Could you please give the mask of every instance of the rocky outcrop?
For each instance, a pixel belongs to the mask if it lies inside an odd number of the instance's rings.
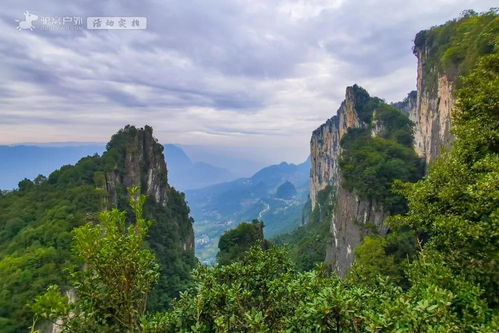
[[[454,82],[444,73],[438,72],[436,68],[428,68],[435,65],[430,65],[429,57],[435,56],[428,53],[424,45],[415,46],[414,52],[418,59],[417,80],[417,105],[410,113],[410,119],[415,123],[414,132],[414,147],[419,156],[424,158],[427,164],[431,163],[440,153],[440,152],[452,142],[454,136],[450,133],[451,121],[451,111],[455,104],[454,87]],[[432,76],[427,74],[432,72]]]
[[[382,206],[378,204],[373,200],[360,199],[358,195],[340,186],[337,191],[336,200],[330,231],[332,236],[332,240],[326,250],[326,257],[325,261],[331,269],[343,277],[354,262],[354,250],[362,241],[367,234],[374,234],[385,235],[388,229],[383,223],[387,215]]]
[[[399,102],[391,103],[392,106],[409,115],[412,113],[414,113],[417,106],[417,95],[418,97],[417,91],[413,90],[401,101]]]
[[[132,186],[140,186],[142,193],[148,197],[144,208],[144,216],[153,222],[149,231],[148,240],[150,248],[155,254],[160,266],[160,278],[155,288],[149,296],[149,306],[153,309],[161,309],[168,305],[171,297],[175,297],[177,292],[182,288],[182,284],[190,279],[190,270],[195,267],[193,220],[189,215],[190,211],[185,201],[184,194],[177,191],[167,183],[167,168],[163,151],[163,147],[153,136],[153,131],[151,127],[137,128],[133,126],[126,126],[113,136],[107,146],[107,150],[102,156],[104,167],[104,187],[108,193],[110,207],[125,210],[129,207],[127,189]]]
[[[111,141],[108,145],[108,151],[114,150],[118,154],[115,166],[111,171],[107,171],[105,175],[106,180],[105,185],[114,206],[117,206],[118,196],[118,189],[122,186],[127,187],[136,186],[140,186],[142,193],[155,199],[155,201],[163,206],[167,205],[169,187],[167,180],[167,173],[166,164],[163,153],[163,146],[159,144],[152,134],[152,128],[146,125],[144,129],[137,129],[132,126],[127,126],[112,137]]]
[[[171,220],[178,220],[177,227],[180,238],[182,250],[194,256],[194,236],[191,221],[187,214],[179,213],[183,210],[188,210],[182,194],[178,192],[167,183],[167,168],[164,153],[164,148],[153,136],[153,129],[148,126],[139,129],[128,125],[113,136],[107,146],[107,155],[114,156],[115,163],[113,168],[105,173],[105,187],[110,196],[110,201],[114,207],[120,207],[120,196],[126,188],[133,186],[140,186],[142,193],[153,199],[156,204],[167,210],[175,210],[178,215]],[[159,218],[159,223],[170,223],[173,221],[167,222]],[[169,204],[170,198],[174,198],[170,206]],[[158,228],[153,223],[153,229]],[[173,206],[180,206],[182,210]]]
[[[312,208],[316,205],[318,192],[331,185],[336,189],[336,202],[331,223],[330,231],[333,237],[326,251],[326,262],[331,269],[343,277],[354,260],[354,250],[369,232],[375,232],[382,235],[388,230],[383,226],[383,222],[387,215],[381,206],[374,201],[360,198],[355,193],[343,188],[341,172],[339,164],[342,149],[339,142],[349,129],[362,128],[367,128],[366,115],[362,113],[363,107],[370,98],[366,91],[356,85],[346,89],[345,99],[338,110],[337,114],[313,132],[311,140],[311,166],[310,197]],[[372,135],[377,135],[384,130],[383,123],[372,123]],[[368,115],[369,120],[373,119],[373,115]]]
[[[352,87],[347,87],[346,92],[345,99],[338,110],[336,115],[331,118],[313,132],[310,145],[311,155],[310,192],[310,197],[312,208],[316,205],[318,192],[324,189],[329,185],[337,187],[339,178],[339,158],[341,149],[340,144],[341,137],[347,132],[349,128],[359,128],[367,125],[360,120],[358,113],[356,111],[356,106],[360,103],[362,98],[358,96],[360,87],[355,85]]]
[[[336,187],[338,182],[339,166],[340,140],[338,126],[338,116],[334,116],[313,132],[310,145],[311,153],[310,193],[310,197],[312,208],[316,207],[318,192],[325,189],[330,184]]]

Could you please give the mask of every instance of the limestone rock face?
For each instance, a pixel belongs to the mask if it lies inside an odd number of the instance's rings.
[[[137,186],[141,186],[142,193],[154,198],[156,202],[164,206],[167,204],[169,187],[167,180],[167,171],[166,164],[163,153],[163,146],[158,143],[152,134],[152,128],[146,125],[144,129],[137,129],[131,126],[127,126],[112,138],[108,148],[119,150],[120,157],[113,170],[106,173],[106,188],[112,199],[113,204],[116,205],[117,201],[117,195],[116,190],[120,184],[126,187]]]
[[[338,125],[338,116],[335,116],[313,132],[310,145],[311,153],[310,196],[312,207],[316,206],[318,192],[324,189],[330,184],[337,186],[338,181],[340,145],[340,141]]]
[[[437,82],[433,82],[435,79],[424,74],[429,71],[426,68],[429,55],[425,49],[415,47],[414,52],[418,59],[417,82],[417,105],[410,113],[410,119],[415,123],[414,134],[414,146],[415,150],[420,156],[424,158],[427,164],[431,163],[439,155],[443,148],[447,147],[453,140],[453,136],[450,132],[451,120],[451,111],[455,104],[454,87],[454,82],[448,79],[447,75],[441,73],[437,73],[436,78]]]
[[[345,275],[354,260],[354,250],[368,233],[374,229],[381,235],[386,234],[387,228],[383,226],[383,222],[387,215],[375,201],[361,199],[354,193],[342,187],[342,178],[339,163],[341,152],[340,140],[350,128],[364,128],[368,125],[361,120],[360,109],[365,101],[358,94],[360,87],[354,86],[346,88],[346,96],[336,115],[313,132],[311,140],[311,168],[310,197],[313,208],[317,203],[317,193],[331,184],[335,189],[336,204],[331,223],[330,230],[333,237],[327,248],[326,262],[331,269],[341,276]],[[377,135],[384,130],[383,123],[374,124],[372,135]]]
[[[416,90],[410,92],[404,100],[399,102],[393,103],[391,103],[391,105],[403,112],[409,115],[412,113],[414,113],[417,106],[417,97],[418,95]]]
[[[111,207],[119,207],[120,195],[125,189],[132,186],[141,186],[141,192],[154,200],[156,204],[168,209],[169,197],[176,198],[181,195],[167,183],[167,168],[163,152],[164,148],[153,136],[153,129],[148,126],[138,129],[133,126],[127,126],[113,136],[107,147],[107,154],[116,154],[114,167],[105,173],[105,188],[108,192]],[[179,219],[177,228],[182,244],[182,250],[194,256],[194,235],[190,218],[186,215],[171,220]],[[153,229],[158,227],[163,221],[153,224]],[[172,204],[178,205],[178,199],[174,199]],[[183,197],[182,201],[185,206]]]
[[[384,210],[382,206],[378,204],[373,200],[364,200],[359,198],[356,194],[349,191],[340,186],[337,191],[336,198],[336,204],[330,230],[332,237],[331,242],[327,248],[325,261],[331,269],[341,276],[345,275],[353,263],[354,259],[354,251],[360,244],[366,235],[375,232],[380,235],[385,235],[389,229],[382,223],[388,215]]]
[[[356,106],[359,102],[355,92],[358,87],[354,86],[352,87],[347,87],[345,99],[338,110],[336,115],[331,118],[313,132],[310,145],[311,152],[310,197],[313,209],[317,201],[317,196],[318,192],[324,189],[329,185],[333,185],[337,187],[339,178],[339,158],[341,149],[340,144],[341,137],[347,132],[349,128],[358,128],[366,126],[359,118],[356,110]]]

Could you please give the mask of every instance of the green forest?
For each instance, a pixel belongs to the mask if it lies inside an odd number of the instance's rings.
[[[436,83],[438,73],[456,78],[456,105],[452,112],[452,145],[427,167],[413,148],[414,124],[406,114],[357,86],[353,86],[360,120],[367,126],[347,131],[341,140],[341,186],[364,199],[378,201],[390,214],[385,223],[390,231],[383,237],[372,229],[355,250],[355,262],[344,279],[332,273],[324,261],[336,199],[333,184],[320,191],[314,208],[308,203],[302,212],[308,222],[292,232],[269,240],[264,239],[265,221],[255,220],[243,223],[223,234],[218,243],[217,263],[212,266],[201,265],[187,247],[193,242],[192,221],[184,195],[168,185],[166,171],[157,182],[166,186],[167,203],[163,205],[143,193],[149,187],[147,176],[155,155],[164,160],[162,146],[154,141],[151,154],[139,162],[139,186],[127,186],[125,179],[130,158],[142,154],[136,143],[147,142],[152,129],[127,126],[112,137],[104,154],[86,157],[73,166],[65,166],[49,175],[21,181],[17,190],[0,194],[0,333],[45,332],[53,325],[60,326],[62,332],[362,332],[499,332],[499,131],[499,18],[495,12],[480,14],[468,12],[463,17],[419,33],[415,39],[415,48],[427,48],[427,87]],[[295,189],[286,184],[278,194],[284,197],[292,195]],[[110,184],[116,185],[112,196],[107,190]],[[110,181],[110,175],[116,175],[117,184]]]
[[[90,223],[97,223],[100,211],[112,208],[111,199],[104,188],[106,174],[110,172],[123,176],[124,170],[123,162],[124,150],[131,149],[131,144],[144,132],[132,127],[127,127],[112,137],[103,156],[92,156],[81,159],[75,166],[65,166],[46,177],[40,176],[32,181],[26,179],[20,182],[18,190],[4,194],[0,198],[0,255],[0,278],[2,285],[0,292],[0,332],[16,332],[31,325],[33,314],[30,305],[35,296],[40,295],[49,285],[56,285],[64,289],[70,288],[69,272],[83,263],[80,257],[74,255],[72,248],[74,229]],[[182,240],[192,227],[192,222],[183,195],[172,188],[168,188],[168,204],[165,208],[149,197],[144,203],[144,216],[153,221],[147,240],[147,245],[155,254],[158,259],[161,274],[158,281],[148,297],[147,307],[151,310],[164,309],[190,282],[190,272],[195,265],[194,253],[181,252]],[[126,211],[127,221],[133,215],[129,205],[126,186],[120,185],[115,189],[118,194],[117,208]],[[162,146],[156,143],[153,147],[162,155]]]

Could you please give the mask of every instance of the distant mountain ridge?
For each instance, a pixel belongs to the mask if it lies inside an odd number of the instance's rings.
[[[235,178],[229,170],[203,162],[193,162],[180,146],[172,144],[165,144],[165,148],[170,178],[170,183],[177,188],[183,191],[190,189],[202,188],[214,184],[229,181]]]
[[[24,145],[10,145],[0,146],[0,190],[11,190],[17,187],[19,182],[25,178],[32,179],[41,174],[46,176],[64,165],[74,164],[84,157],[103,153],[105,149],[105,144],[93,143],[89,144],[75,143],[46,143],[48,144]],[[167,161],[171,185],[182,191],[189,189],[200,188],[214,184],[228,181],[236,178],[229,170],[203,162],[193,162],[180,146],[171,144],[165,144],[165,157]]]
[[[263,220],[265,226],[264,231],[266,237],[288,232],[299,226],[302,222],[302,210],[308,199],[310,158],[298,165],[284,162],[264,168],[248,178],[242,178],[229,182],[218,184],[195,190],[186,190],[186,198],[191,209],[191,214],[196,221],[194,225],[196,236],[196,254],[202,261],[211,262],[216,255],[218,240],[223,232],[236,226],[241,222],[257,218]]]
[[[74,164],[82,158],[86,156],[91,156],[95,154],[101,154],[105,149],[105,144],[83,144],[77,145],[73,143],[72,145],[64,146],[13,145],[11,146],[0,146],[0,189],[5,190],[11,190],[17,187],[19,182],[25,178],[32,179],[41,174],[47,176],[52,172],[64,165]]]

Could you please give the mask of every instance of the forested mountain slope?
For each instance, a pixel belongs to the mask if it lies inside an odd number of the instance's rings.
[[[158,259],[161,269],[161,279],[149,299],[150,309],[164,309],[168,303],[189,281],[190,271],[195,265],[192,221],[183,195],[168,185],[166,167],[163,154],[163,147],[152,137],[152,129],[147,126],[143,129],[127,126],[112,137],[103,156],[95,155],[81,159],[77,164],[65,166],[46,177],[39,176],[33,181],[25,180],[20,183],[18,190],[0,196],[0,332],[14,332],[31,324],[31,316],[28,304],[50,284],[65,286],[65,269],[77,263],[70,252],[71,230],[87,222],[96,221],[97,213],[103,209],[115,207],[128,210],[127,187],[138,185],[148,197],[145,208],[145,216],[153,221],[148,242]]]

